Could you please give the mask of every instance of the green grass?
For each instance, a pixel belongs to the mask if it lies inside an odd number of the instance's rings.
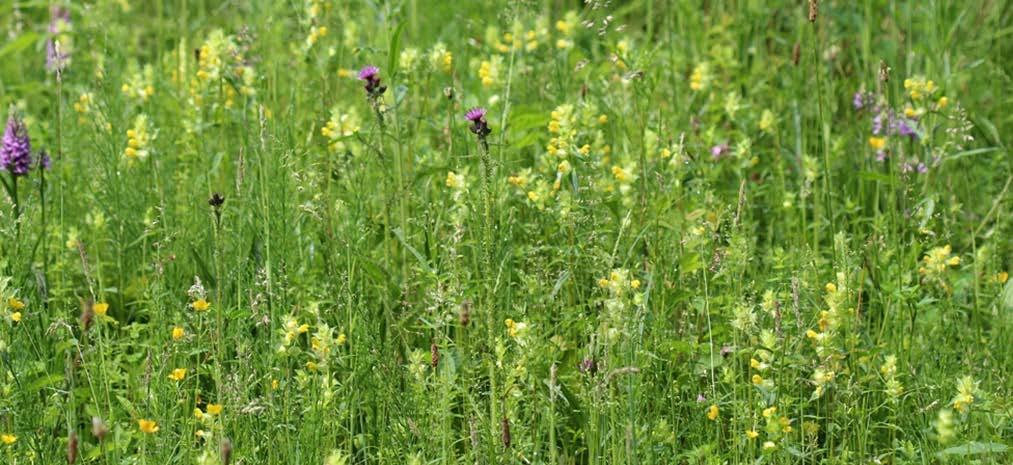
[[[43,148],[53,158],[50,169],[0,175],[0,462],[12,464],[62,464],[71,448],[78,463],[113,464],[561,464],[998,464],[1013,461],[1013,309],[1010,139],[1013,129],[1009,7],[993,1],[823,1],[812,23],[805,2],[743,1],[518,2],[105,0],[72,2],[17,1],[0,3],[0,104],[25,121],[36,159]],[[385,93],[368,96],[356,74],[365,65],[379,66]],[[492,134],[478,138],[463,115],[484,106]],[[48,40],[71,57],[60,72],[45,68]],[[70,22],[49,33],[51,3],[69,10]]]

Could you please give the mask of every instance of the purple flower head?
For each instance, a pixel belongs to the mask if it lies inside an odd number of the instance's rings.
[[[859,91],[854,94],[853,99],[853,105],[856,110],[861,110],[864,106],[864,98],[863,93]]]
[[[585,358],[578,364],[578,369],[582,374],[593,375],[597,372],[597,363],[591,358]]]
[[[386,86],[381,85],[381,80],[379,76],[379,68],[371,65],[367,65],[358,72],[358,78],[363,81],[365,81],[365,89],[370,97],[376,97],[384,93],[386,89]]]
[[[923,174],[927,173],[928,171],[928,167],[923,163],[918,163],[917,167],[916,169],[918,173]]]
[[[11,172],[15,176],[21,176],[28,173],[32,163],[30,139],[25,126],[23,122],[14,115],[11,115],[7,122],[0,147],[0,169]]]
[[[45,170],[49,170],[51,166],[51,159],[48,153],[44,150],[42,150],[39,155],[39,164],[40,168]]]
[[[714,160],[718,160],[725,154],[729,151],[729,144],[725,143],[714,145],[711,149],[711,154]]]
[[[886,151],[882,150],[876,152],[876,161],[880,162],[884,162],[887,159],[888,155]]]
[[[917,133],[915,129],[910,125],[909,125],[907,120],[900,119],[896,121],[896,132],[902,136],[917,137]]]
[[[484,141],[486,136],[487,136],[491,133],[491,129],[486,121],[485,116],[487,112],[486,109],[479,107],[475,107],[468,111],[465,116],[467,120],[472,122],[470,130],[479,137],[479,139]]]
[[[735,349],[731,346],[729,345],[725,345],[721,348],[720,353],[723,357],[728,355],[732,353]]]
[[[378,79],[379,71],[379,67],[368,65],[362,68],[358,74],[358,79],[365,81],[373,81],[374,79]]]
[[[882,115],[877,114],[872,120],[872,135],[881,135],[883,123],[882,119]]]
[[[476,107],[469,110],[466,114],[466,119],[474,123],[479,121],[483,121],[487,111],[486,109],[480,107]]]
[[[697,400],[696,398],[697,403],[703,403],[707,401],[706,397],[701,393],[699,395],[698,393]]]
[[[50,36],[46,42],[46,69],[52,72],[61,70],[69,63],[70,55],[65,49],[61,49],[57,44],[56,37],[70,29],[71,25],[69,10],[55,4],[50,11],[51,17],[48,30]]]

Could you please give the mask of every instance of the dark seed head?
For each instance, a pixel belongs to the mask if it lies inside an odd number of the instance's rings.
[[[209,198],[208,203],[210,206],[216,209],[220,208],[225,202],[225,197],[219,193],[216,192]]]

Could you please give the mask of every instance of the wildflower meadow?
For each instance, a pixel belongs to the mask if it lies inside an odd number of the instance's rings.
[[[0,464],[635,465],[1013,464],[1013,157],[1013,9],[1007,1],[879,0],[0,0],[0,460]]]

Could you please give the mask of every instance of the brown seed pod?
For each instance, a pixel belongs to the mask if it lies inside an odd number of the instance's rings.
[[[511,448],[511,442],[510,423],[508,418],[504,417],[502,421],[502,441],[505,448]]]
[[[69,465],[73,465],[76,463],[78,451],[78,437],[76,432],[71,431],[68,438],[67,455],[67,461]]]

